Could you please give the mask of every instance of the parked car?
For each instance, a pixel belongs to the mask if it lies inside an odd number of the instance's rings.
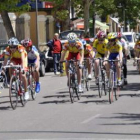
[[[45,55],[44,53],[39,51],[40,57],[40,70],[39,68],[40,75],[41,77],[45,76],[46,60]],[[3,43],[0,39],[0,62],[1,62],[4,60],[3,53],[7,46],[8,46],[7,43]],[[0,63],[0,64],[1,64],[2,63]]]
[[[77,34],[78,38],[79,37],[84,34],[84,30],[66,30],[68,31],[64,31],[59,34],[59,38],[60,38],[62,44],[64,44],[67,40],[67,35],[72,32]]]
[[[134,58],[134,48],[136,40],[136,33],[134,32],[123,32],[122,34],[126,36],[127,40],[129,41],[129,45],[132,58],[133,56]]]

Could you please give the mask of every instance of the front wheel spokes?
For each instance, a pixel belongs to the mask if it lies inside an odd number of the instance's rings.
[[[110,73],[108,87],[109,95],[109,99],[110,105],[113,101],[113,96],[114,88],[113,90],[114,79],[114,75],[112,71]]]
[[[36,88],[36,83],[33,77],[31,75],[30,78],[30,84],[31,96],[34,101],[36,97],[35,86]]]
[[[73,85],[71,84],[73,84],[72,80],[72,76],[69,72],[68,77],[68,84],[70,97],[71,103],[75,102],[74,101],[74,98],[73,93],[74,95]]]
[[[98,89],[100,99],[102,96],[102,91],[103,87],[102,80],[101,76],[99,76],[98,81]]]
[[[22,85],[19,86],[19,89],[21,93],[20,94],[20,99],[22,106],[25,106],[26,102],[25,97],[25,92],[24,87],[22,82]]]
[[[115,99],[118,100],[119,96],[120,87],[115,87],[117,88],[114,88]]]
[[[9,94],[9,95],[11,106],[13,109],[16,109],[18,101],[18,91],[17,82],[16,84],[17,80],[15,76],[12,76],[10,81]]]
[[[105,74],[105,72],[104,70],[102,77],[103,75],[103,86],[105,95],[107,95],[107,86],[108,82]]]

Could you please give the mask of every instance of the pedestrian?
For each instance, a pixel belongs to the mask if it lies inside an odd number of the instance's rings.
[[[59,64],[59,61],[61,56],[62,44],[60,40],[59,39],[59,35],[60,34],[56,33],[54,34],[54,38],[47,43],[47,45],[50,49],[52,53],[53,59],[54,73],[56,75],[60,74],[58,73],[63,73],[62,68]]]

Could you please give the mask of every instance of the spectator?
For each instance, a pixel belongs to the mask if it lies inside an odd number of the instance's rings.
[[[59,68],[59,62],[61,55],[62,45],[59,39],[59,35],[60,34],[56,33],[55,32],[53,40],[51,40],[47,43],[47,47],[48,45],[52,53],[53,58],[54,72],[55,75],[59,74],[59,70],[61,74],[63,72],[61,66]]]

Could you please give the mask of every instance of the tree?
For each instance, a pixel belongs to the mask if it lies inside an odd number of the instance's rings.
[[[15,37],[15,34],[12,27],[10,19],[8,15],[8,12],[13,11],[11,12],[15,12],[28,11],[30,7],[29,6],[29,2],[25,0],[26,2],[26,3],[19,7],[18,6],[17,4],[21,1],[19,0],[9,0],[11,1],[7,0],[1,0],[0,9],[1,16],[3,20],[4,25],[8,36],[9,38],[11,37]]]

